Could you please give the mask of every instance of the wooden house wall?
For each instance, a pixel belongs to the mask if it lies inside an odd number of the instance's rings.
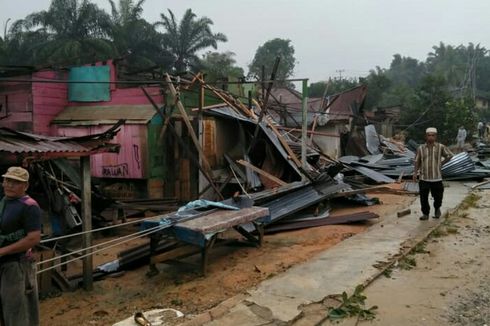
[[[116,154],[97,154],[91,156],[91,169],[93,177],[108,178],[141,179],[147,178],[148,170],[148,159],[147,126],[134,124],[121,126],[119,131],[112,141],[121,145],[120,153]],[[81,136],[89,134],[100,133],[108,129],[108,125],[96,126],[74,127],[58,126],[58,134],[61,136]]]
[[[55,132],[54,128],[50,126],[51,121],[56,115],[62,111],[67,104],[67,83],[33,83],[32,88],[33,112],[33,121],[35,121],[33,128],[34,133],[47,135],[54,134]],[[37,72],[33,74],[33,78],[52,79],[57,79],[59,80],[66,79],[66,72],[44,71],[46,72]]]
[[[2,108],[0,112],[1,119],[0,122],[0,126],[27,132],[33,132],[33,114],[32,110],[33,106],[32,95],[32,87],[31,83],[3,82],[0,85],[0,103],[2,104]],[[18,79],[30,79],[29,75],[25,76],[19,76]]]

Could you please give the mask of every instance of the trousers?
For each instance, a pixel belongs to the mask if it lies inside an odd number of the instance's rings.
[[[419,185],[419,193],[422,213],[425,215],[429,215],[430,211],[429,198],[429,192],[434,199],[433,205],[435,210],[441,207],[442,203],[443,195],[444,191],[443,182],[441,181],[431,182],[420,180]]]
[[[35,262],[25,259],[17,261],[4,262],[0,263],[0,321],[2,326],[39,326],[39,306],[36,275]]]

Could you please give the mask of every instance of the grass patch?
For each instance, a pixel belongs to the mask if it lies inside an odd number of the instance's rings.
[[[476,205],[478,201],[481,197],[475,193],[471,193],[463,200],[460,206],[461,209],[465,210],[469,208],[476,207]]]
[[[391,278],[393,272],[393,268],[391,267],[387,268],[383,271],[382,275],[383,274],[385,277],[390,278]]]
[[[362,285],[358,285],[355,289],[354,293],[349,297],[346,292],[343,292],[341,296],[341,303],[340,307],[331,309],[328,312],[328,317],[330,321],[338,321],[345,318],[350,317],[356,317],[360,320],[373,320],[376,315],[377,306],[373,306],[369,308],[365,308],[365,301],[367,297],[361,292],[365,289]]]
[[[445,229],[441,227],[439,227],[432,231],[430,235],[432,237],[433,237],[437,238],[448,235]]]
[[[425,254],[430,252],[426,250],[426,248],[427,242],[425,241],[419,243],[413,248],[412,253],[418,253]]]
[[[409,270],[413,269],[416,265],[416,261],[415,257],[408,255],[406,256],[398,262],[398,267],[404,270]]]

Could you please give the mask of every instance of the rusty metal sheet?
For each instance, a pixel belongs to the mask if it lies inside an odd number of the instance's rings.
[[[78,139],[70,137],[63,138],[61,137],[50,137],[12,131],[7,128],[0,128],[0,152],[13,153],[17,154],[24,153],[85,153],[94,151],[103,148],[103,147],[112,148],[118,147],[118,144],[109,144],[107,138],[97,139],[98,135],[94,135],[94,139],[90,139],[86,138]]]

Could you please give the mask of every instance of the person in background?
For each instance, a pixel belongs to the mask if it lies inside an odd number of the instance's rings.
[[[485,129],[484,131],[485,126],[483,122],[481,121],[479,121],[477,126],[478,132],[478,136],[481,140],[484,136],[484,135]]]
[[[458,133],[456,139],[457,144],[458,152],[463,152],[464,150],[464,146],[467,135],[467,131],[465,130],[464,126],[462,126],[458,129]]]
[[[29,172],[21,167],[10,167],[3,176],[3,184],[4,196],[0,201],[0,324],[4,326],[34,326],[39,325],[39,307],[36,276],[35,262],[32,256],[31,249],[40,242],[41,234],[41,211],[37,202],[26,194],[29,184]]]
[[[444,188],[443,186],[441,168],[446,162],[450,160],[453,155],[445,145],[436,142],[437,134],[437,128],[431,127],[426,129],[426,143],[418,147],[415,160],[415,165],[413,177],[415,183],[420,170],[419,192],[422,214],[419,220],[428,220],[430,211],[429,198],[429,191],[434,199],[434,208],[435,212],[433,217],[438,219],[441,215],[440,208],[442,204]]]

